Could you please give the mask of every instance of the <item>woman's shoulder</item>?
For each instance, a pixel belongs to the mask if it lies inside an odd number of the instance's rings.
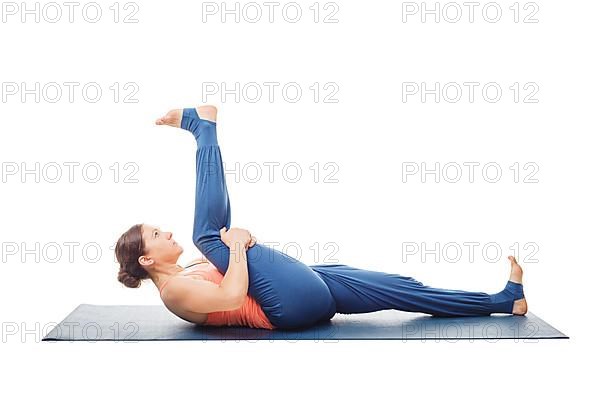
[[[164,282],[160,289],[160,297],[164,300],[172,297],[172,294],[180,290],[182,285],[184,285],[191,280],[198,279],[206,280],[202,270],[197,268],[189,268],[177,273]]]
[[[203,277],[196,275],[189,276],[187,275],[179,274],[172,278],[161,293],[160,298],[167,309],[179,317],[188,322],[199,324],[204,324],[209,316],[205,313],[198,313],[183,309],[180,304],[181,298],[180,294],[184,293],[185,285],[189,285],[191,281],[198,279],[205,280]]]
[[[189,285],[190,280],[203,280],[210,281],[216,284],[220,284],[220,282],[223,278],[223,276],[213,264],[212,264],[205,259],[202,262],[192,263],[187,267],[172,277],[162,286],[162,290],[160,292],[160,296],[163,301],[172,301],[177,294],[181,293],[182,289],[185,289],[185,285]]]
[[[187,269],[173,276],[163,287],[163,291],[165,291],[170,287],[177,286],[183,284],[192,280],[197,279],[206,280],[205,270],[206,266],[201,265],[191,268]]]

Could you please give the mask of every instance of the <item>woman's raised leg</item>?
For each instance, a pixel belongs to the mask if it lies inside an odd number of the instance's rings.
[[[231,218],[231,208],[221,158],[221,152],[217,140],[216,121],[200,118],[195,108],[184,108],[181,121],[181,128],[189,131],[194,135],[197,144],[196,157],[196,180],[195,207],[193,229],[193,242],[216,267],[222,266],[226,268],[228,264],[229,249],[220,239],[220,228],[225,227],[230,228]]]
[[[310,325],[333,316],[335,312],[335,305],[327,286],[315,272],[303,263],[272,248],[257,243],[247,251],[249,282],[249,293],[259,304],[273,325],[278,328],[298,328]],[[193,236],[194,244],[222,274],[226,273],[229,263],[229,248],[220,240],[220,229],[225,225],[229,230],[231,221],[231,210],[220,150],[217,139],[216,122],[200,118],[195,108],[184,108],[180,128],[191,131],[197,141],[196,162],[196,185]]]

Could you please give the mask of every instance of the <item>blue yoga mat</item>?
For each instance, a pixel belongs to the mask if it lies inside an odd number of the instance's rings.
[[[502,339],[563,339],[568,337],[529,311],[526,316],[496,315],[481,317],[435,317],[418,313],[411,313],[394,310],[386,310],[362,314],[336,314],[332,320],[301,330],[271,330],[242,327],[217,327],[196,325],[180,319],[162,305],[101,305],[81,304],[43,338],[43,341],[141,341],[164,340],[312,340],[334,341],[339,340],[479,340],[496,341]]]

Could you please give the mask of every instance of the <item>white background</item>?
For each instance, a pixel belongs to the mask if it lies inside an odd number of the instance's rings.
[[[124,23],[123,1],[119,23],[113,23],[112,2],[99,2],[104,12],[98,24],[85,22],[78,7],[70,24],[66,12],[58,23],[3,14],[1,82],[27,85],[78,82],[74,102],[69,102],[66,90],[58,102],[19,93],[2,100],[0,160],[5,173],[1,185],[2,289],[0,293],[3,326],[2,357],[3,394],[72,398],[215,396],[278,398],[394,396],[431,398],[565,396],[592,387],[592,371],[585,364],[595,350],[598,210],[597,174],[598,4],[592,1],[538,1],[537,23],[522,23],[532,9],[521,10],[520,23],[513,22],[512,1],[498,1],[504,13],[498,23],[485,22],[479,5],[470,24],[465,6],[459,23],[420,21],[419,13],[403,22],[401,1],[337,2],[336,23],[321,22],[333,9],[320,4],[320,23],[313,22],[312,1],[298,1],[304,13],[298,23],[285,22],[278,7],[274,22],[220,21],[219,15],[202,20],[202,2],[138,2],[137,23]],[[42,327],[58,323],[79,304],[160,304],[157,289],[149,280],[137,291],[123,287],[116,279],[118,267],[111,249],[121,233],[140,221],[171,231],[185,250],[180,265],[200,255],[192,242],[195,142],[186,131],[153,125],[168,109],[215,103],[219,107],[218,132],[225,165],[272,162],[300,164],[303,175],[297,184],[283,178],[281,166],[270,183],[266,175],[256,183],[228,174],[234,225],[249,229],[261,242],[297,243],[307,264],[315,262],[310,247],[317,243],[319,263],[328,253],[325,243],[337,244],[336,260],[349,265],[413,276],[431,286],[491,292],[501,291],[508,277],[510,247],[517,242],[521,259],[532,252],[524,244],[535,243],[535,262],[522,261],[528,309],[570,336],[570,340],[528,342],[403,342],[399,341],[271,342],[41,343]],[[402,182],[403,162],[500,164],[503,175],[498,183],[488,183],[477,168],[474,182],[422,181],[416,175]],[[297,83],[304,90],[299,102],[287,101],[277,89],[273,103],[264,95],[258,102],[203,93],[205,82],[244,85],[253,82]],[[458,103],[413,96],[403,103],[402,82],[479,83],[474,102],[468,102],[466,90]],[[427,245],[478,242],[473,263],[466,254],[456,262],[411,256],[402,261],[402,242]],[[538,183],[514,182],[511,164],[536,163]],[[525,90],[515,104],[510,85],[535,82],[537,103],[524,103]],[[504,94],[495,104],[482,99],[481,87],[490,81],[501,85]],[[103,87],[103,95],[95,104],[82,98],[81,86],[92,81]],[[21,175],[36,166],[62,165],[62,180],[50,182],[55,172]],[[80,166],[96,162],[103,172],[96,184],[85,180]],[[499,261],[484,260],[480,250],[485,243],[497,244],[503,250]],[[101,249],[100,259],[85,258],[81,248],[91,242]],[[136,103],[123,102],[127,81],[137,84]],[[337,164],[336,183],[324,183],[325,163]],[[326,82],[337,84],[336,103],[324,102]],[[126,163],[136,163],[135,183],[125,183]],[[110,86],[117,81],[122,91],[115,104]],[[310,167],[318,161],[322,174],[316,183]],[[78,162],[72,183],[65,162]],[[310,87],[317,82],[322,91],[316,103]],[[64,242],[77,242],[72,259]],[[55,242],[62,253],[42,253]],[[7,335],[8,326],[17,326],[17,333]],[[121,173],[114,183],[114,163]],[[16,164],[17,174],[6,173]]]

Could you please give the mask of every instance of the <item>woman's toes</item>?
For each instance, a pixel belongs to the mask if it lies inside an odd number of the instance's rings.
[[[182,116],[182,109],[175,109],[169,111],[163,116],[159,118],[155,121],[156,125],[166,125],[176,127],[180,127]]]
[[[509,259],[511,263],[511,272],[509,280],[514,282],[517,283],[522,283],[522,281],[523,271],[521,267],[513,256],[508,256]]]

